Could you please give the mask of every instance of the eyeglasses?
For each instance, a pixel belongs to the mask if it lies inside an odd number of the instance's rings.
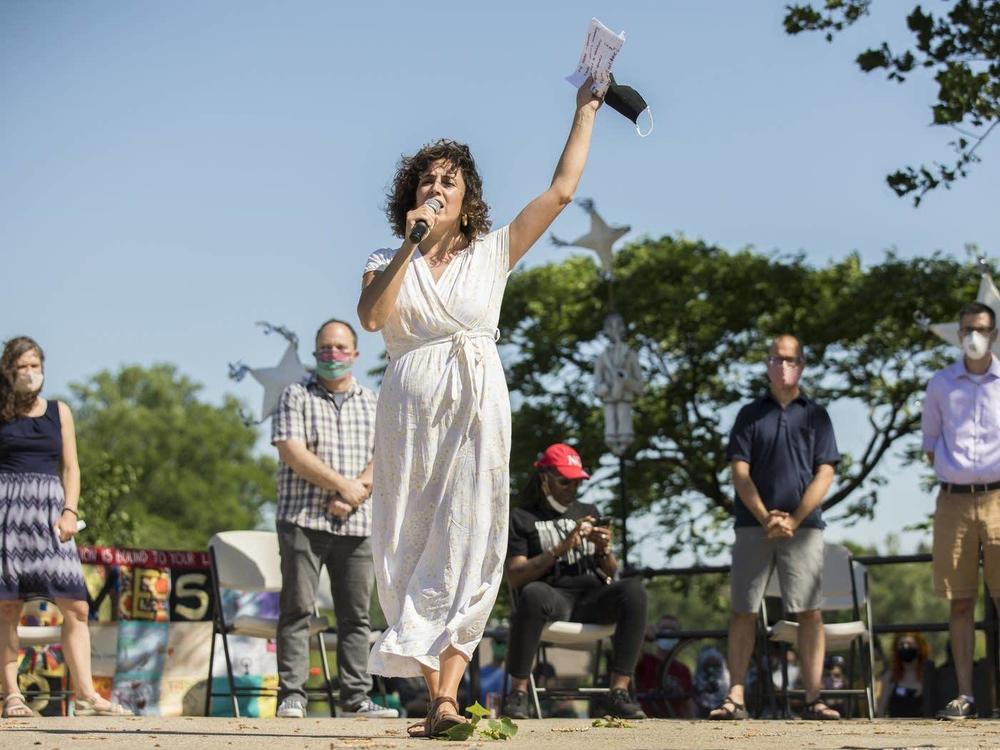
[[[987,326],[972,327],[964,326],[959,329],[959,333],[961,337],[967,336],[974,332],[979,333],[984,336],[988,336],[995,330],[993,327]]]
[[[767,364],[770,365],[787,364],[793,367],[801,367],[803,363],[800,357],[784,357],[772,355],[767,358]]]

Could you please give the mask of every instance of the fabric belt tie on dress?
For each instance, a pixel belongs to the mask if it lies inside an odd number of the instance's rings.
[[[436,391],[441,400],[441,405],[432,423],[437,424],[450,409],[449,407],[457,404],[463,390],[470,395],[472,413],[469,422],[469,430],[481,419],[482,403],[485,395],[476,378],[476,369],[482,363],[483,353],[478,345],[478,341],[488,339],[495,342],[499,337],[499,329],[489,330],[480,329],[472,330],[461,329],[452,334],[426,342],[424,346],[450,343],[451,347],[445,369]]]
[[[1000,490],[1000,481],[995,482],[979,484],[954,484],[943,482],[939,483],[946,492],[957,494],[979,494],[993,491]]]

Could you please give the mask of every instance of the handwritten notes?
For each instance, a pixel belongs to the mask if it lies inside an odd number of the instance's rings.
[[[577,68],[566,80],[575,87],[581,86],[590,75],[594,82],[592,89],[597,96],[604,96],[610,83],[610,76],[614,60],[625,41],[624,31],[617,35],[596,18],[592,18]]]

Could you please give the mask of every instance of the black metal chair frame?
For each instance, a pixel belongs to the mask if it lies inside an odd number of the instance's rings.
[[[234,631],[234,625],[226,622],[224,608],[222,604],[222,593],[218,577],[215,550],[210,545],[209,550],[211,564],[210,568],[214,601],[212,640],[208,668],[208,676],[206,684],[205,716],[210,716],[212,698],[226,696],[231,698],[234,717],[240,717],[238,697],[268,697],[277,695],[277,688],[236,688],[228,640],[228,636]],[[335,716],[336,702],[327,655],[323,630],[316,635],[317,643],[320,653],[324,685],[320,688],[307,689],[307,694],[327,698],[331,717]],[[222,640],[229,690],[227,694],[212,691],[216,634],[221,634]]]
[[[874,697],[874,650],[873,641],[875,634],[872,617],[870,592],[867,568],[862,569],[866,594],[865,599],[865,615],[862,619],[854,568],[855,562],[852,554],[848,553],[847,562],[851,585],[852,613],[854,620],[865,624],[867,638],[862,634],[852,639],[848,651],[847,683],[853,685],[855,662],[859,663],[865,688],[821,689],[820,696],[824,698],[846,697],[848,701],[848,715],[853,717],[855,696],[864,695],[869,719],[873,721],[875,712]],[[765,603],[762,599],[759,631],[764,643],[764,661],[766,674],[760,682],[768,685],[774,698],[782,698],[784,717],[791,717],[791,696],[805,696],[806,690],[789,688],[787,659],[781,658],[782,686],[777,689],[772,685],[769,652],[773,627],[768,623]],[[789,647],[788,643],[781,642],[783,658]],[[782,611],[783,619],[789,618],[782,600]],[[867,656],[861,652],[866,641]]]
[[[537,687],[534,677],[534,669],[529,674],[529,687],[537,719],[543,719],[539,695],[556,699],[581,700],[591,701],[597,695],[606,695],[610,693],[610,667],[605,646],[606,636],[595,640],[591,674],[593,686],[580,686],[573,688]],[[578,650],[571,645],[547,642],[543,639],[539,644],[536,654],[535,664],[547,663],[547,648],[563,648],[571,650]],[[518,592],[508,581],[511,604],[511,617],[516,616]],[[608,679],[608,685],[599,687],[601,662],[604,661],[606,666],[605,675]],[[509,675],[505,661],[502,688],[502,698],[506,697]]]

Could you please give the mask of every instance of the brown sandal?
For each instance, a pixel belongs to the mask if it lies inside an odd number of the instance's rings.
[[[407,727],[407,732],[410,737],[430,737],[429,730],[430,711],[427,717],[422,721]]]
[[[449,696],[440,696],[433,701],[427,720],[427,736],[435,737],[444,735],[448,730],[457,725],[468,723],[467,719],[462,716],[456,699]],[[455,708],[451,712],[447,707],[448,703]]]
[[[819,698],[805,705],[801,718],[804,720],[827,721],[834,721],[838,720],[842,717],[839,712],[828,705],[820,698]]]

